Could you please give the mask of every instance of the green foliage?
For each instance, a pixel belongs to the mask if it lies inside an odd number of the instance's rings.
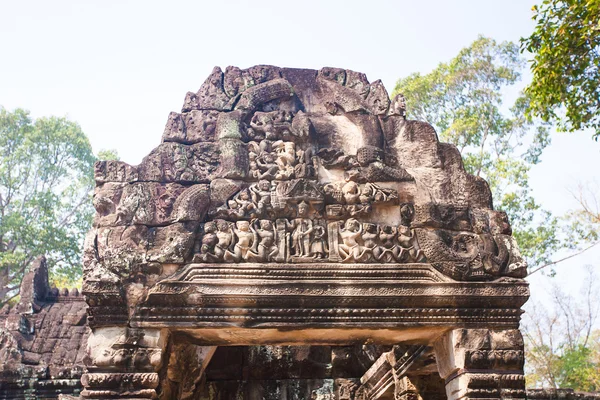
[[[111,160],[119,160],[118,152],[114,149],[103,149],[98,152],[97,156],[98,160],[108,161]]]
[[[559,387],[568,388],[576,388],[583,391],[596,391],[600,390],[600,363],[594,361],[593,349],[580,343],[572,348],[565,349],[559,359],[558,367],[559,365],[558,381]]]
[[[559,286],[555,285],[552,295],[551,311],[538,303],[528,303],[523,325],[526,354],[526,378],[528,387],[570,388],[581,391],[600,391],[600,330],[592,331],[600,312],[598,280],[593,267],[588,267],[581,294],[577,300],[563,292]]]
[[[536,367],[527,374],[527,384],[531,387],[542,386],[556,388],[569,388],[581,391],[600,391],[600,354],[593,344],[587,346],[579,343],[572,347],[562,343],[559,349],[553,350],[547,343],[538,347],[530,346],[527,352],[528,362]]]
[[[480,37],[448,63],[442,63],[426,76],[416,73],[398,81],[393,94],[403,93],[407,103],[407,117],[429,122],[436,128],[441,140],[456,145],[462,155],[467,172],[486,179],[490,185],[496,208],[507,212],[521,250],[531,266],[550,262],[549,257],[557,250],[566,244],[557,237],[559,221],[535,201],[529,183],[529,172],[532,166],[540,162],[540,154],[550,142],[548,125],[531,120],[524,114],[530,101],[522,94],[511,107],[504,107],[503,100],[504,90],[519,81],[525,62],[520,55],[518,46],[510,42],[498,43],[490,38]]]
[[[547,121],[558,121],[560,130],[574,131],[586,128],[594,128],[596,141],[600,133],[600,0],[544,0],[541,5],[533,7],[534,14],[533,19],[536,23],[535,31],[530,36],[521,40],[522,49],[534,54],[531,64],[533,79],[526,92],[531,99],[529,112]]]
[[[18,109],[10,112],[0,107],[0,304],[18,293],[19,284],[24,272],[33,259],[40,255],[47,255],[52,277],[65,284],[77,281],[81,274],[81,248],[84,235],[90,229],[93,212],[91,197],[93,185],[93,165],[96,159],[88,139],[77,124],[64,118],[46,117],[33,121],[26,110]]]

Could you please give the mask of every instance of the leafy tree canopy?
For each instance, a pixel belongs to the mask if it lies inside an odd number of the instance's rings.
[[[488,38],[480,37],[448,63],[442,63],[426,76],[416,73],[397,81],[394,93],[403,93],[407,103],[407,117],[429,122],[436,128],[441,140],[456,145],[462,155],[466,169],[470,173],[485,178],[490,184],[496,208],[506,211],[513,225],[514,234],[531,267],[549,262],[549,256],[566,244],[559,237],[559,220],[541,208],[534,198],[529,183],[529,172],[532,166],[540,162],[540,156],[543,150],[550,142],[548,124],[534,122],[524,114],[529,104],[527,96],[521,95],[510,108],[503,104],[504,90],[519,81],[525,63],[516,44],[507,42],[500,43]]]
[[[81,275],[80,255],[84,235],[90,229],[93,212],[91,197],[93,186],[93,165],[96,160],[89,141],[78,124],[65,118],[50,117],[33,120],[27,111],[18,108],[12,112],[0,107],[0,304],[18,294],[18,288],[24,272],[33,259],[41,255],[47,256],[53,279],[64,285],[71,285],[78,281]]]
[[[558,128],[565,131],[574,131],[586,128],[594,129],[596,141],[600,135],[600,0],[544,0],[541,5],[533,7],[536,26],[532,34],[521,41],[522,49],[534,54],[531,64],[533,79],[525,91],[530,99],[529,114],[541,117],[545,121],[558,121]]]

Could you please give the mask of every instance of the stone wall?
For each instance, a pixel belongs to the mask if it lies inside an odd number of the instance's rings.
[[[5,306],[0,312],[0,399],[56,399],[59,394],[79,394],[82,388],[80,379],[85,370],[86,345],[90,330],[87,324],[87,305],[77,289],[62,289],[50,288],[48,284],[48,271],[43,257],[35,261],[22,281],[19,302],[13,306]]]

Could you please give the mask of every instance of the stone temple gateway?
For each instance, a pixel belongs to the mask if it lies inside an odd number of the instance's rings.
[[[95,223],[85,242],[83,294],[87,303],[89,334],[82,378],[82,399],[358,399],[525,399],[523,339],[519,330],[521,307],[529,297],[525,261],[521,258],[505,213],[493,210],[491,193],[486,181],[466,173],[459,152],[453,145],[441,143],[429,123],[406,120],[404,97],[390,99],[381,81],[369,82],[364,74],[337,68],[314,70],[257,66],[244,70],[234,67],[216,68],[196,93],[188,92],[181,113],[170,113],[161,143],[136,167],[115,160],[96,163]]]

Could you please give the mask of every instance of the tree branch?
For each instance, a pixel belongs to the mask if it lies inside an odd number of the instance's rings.
[[[579,251],[561,259],[545,264],[537,268],[530,272],[527,276],[530,276],[535,273],[541,270],[550,266],[555,265],[561,262],[577,256],[589,250],[599,244],[600,244],[600,240],[587,247]]]

